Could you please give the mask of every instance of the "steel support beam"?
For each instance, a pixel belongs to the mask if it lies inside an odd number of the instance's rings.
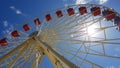
[[[40,37],[35,37],[35,38],[37,42],[36,42],[43,50],[45,54],[51,61],[52,62],[54,62],[54,66],[58,66],[57,67],[62,65],[62,68],[63,68],[63,65],[67,67],[65,68],[80,68],[74,64],[61,55],[54,50],[49,46],[50,45],[40,40]]]

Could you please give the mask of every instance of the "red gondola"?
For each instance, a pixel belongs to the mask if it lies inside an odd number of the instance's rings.
[[[87,13],[87,11],[86,7],[80,7],[79,10],[80,14],[82,15]]]
[[[34,20],[35,25],[37,26],[41,24],[40,20],[38,19],[40,18],[38,18]]]
[[[103,17],[104,15],[107,21],[114,19],[116,15],[115,12],[114,12],[110,10],[106,10],[104,11],[103,12]]]
[[[49,21],[52,19],[50,15],[51,14],[47,14],[46,16],[46,20]]]
[[[100,7],[93,7],[92,6],[91,11],[94,16],[100,15],[101,13],[101,11]]]
[[[6,38],[4,38],[0,40],[0,45],[2,46],[6,46],[7,44]]]
[[[69,16],[73,15],[74,13],[74,9],[73,8],[69,8],[67,11]]]
[[[26,25],[23,25],[23,29],[26,31],[30,30],[30,26],[29,28],[28,24],[24,24]]]
[[[57,17],[59,18],[63,16],[62,11],[58,10],[56,13]]]
[[[17,31],[17,30],[14,31],[10,34],[14,37],[19,37],[19,35]]]

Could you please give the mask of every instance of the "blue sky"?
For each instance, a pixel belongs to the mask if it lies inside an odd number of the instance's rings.
[[[15,26],[18,26],[25,23],[29,23],[26,21],[30,21],[28,20],[32,19],[40,14],[45,13],[48,11],[56,9],[64,6],[76,4],[85,3],[90,3],[99,4],[115,9],[119,14],[120,12],[120,0],[0,0],[0,10],[1,8],[0,13],[0,38],[6,33],[10,32],[8,31],[12,29],[13,30]],[[46,59],[44,60],[48,63],[49,67],[50,67],[52,68],[52,67],[51,63],[47,60]],[[113,68],[112,65],[108,65],[108,68]],[[117,67],[120,65],[114,65]],[[47,66],[44,67],[47,68]],[[46,63],[45,65],[47,65]]]
[[[72,4],[85,3],[90,3],[101,4],[101,2],[99,2],[103,0],[79,0],[75,1],[77,0],[50,0],[52,1],[44,0],[34,0],[28,1],[30,0],[23,1],[19,0],[15,1],[17,0],[1,0],[0,3],[1,12],[0,15],[0,24],[2,28],[0,30],[6,30],[11,27],[15,25],[22,24],[24,23],[30,19],[31,19],[39,15],[40,14],[44,13],[48,11],[62,7],[68,5]],[[118,12],[120,12],[119,7],[119,0],[115,1],[111,0],[104,0],[103,1],[102,4],[111,8],[113,8]]]

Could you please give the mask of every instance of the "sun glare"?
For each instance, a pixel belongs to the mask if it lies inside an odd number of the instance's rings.
[[[96,32],[97,25],[96,27],[96,25],[92,25],[88,27],[87,30],[89,36],[91,36],[95,34]]]

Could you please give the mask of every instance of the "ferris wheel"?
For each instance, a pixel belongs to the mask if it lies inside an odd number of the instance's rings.
[[[16,27],[7,34],[0,39],[0,68],[38,68],[41,64],[42,66],[42,61],[44,60],[44,56],[48,57],[48,58],[51,62],[55,68],[103,68],[107,62],[113,63],[116,62],[120,62],[120,54],[115,51],[115,48],[119,48],[120,42],[120,15],[113,9],[109,8],[105,6],[93,4],[79,4],[77,5],[73,5],[65,7],[59,8],[60,9],[50,11],[40,15],[39,16],[32,19],[26,23]]]

